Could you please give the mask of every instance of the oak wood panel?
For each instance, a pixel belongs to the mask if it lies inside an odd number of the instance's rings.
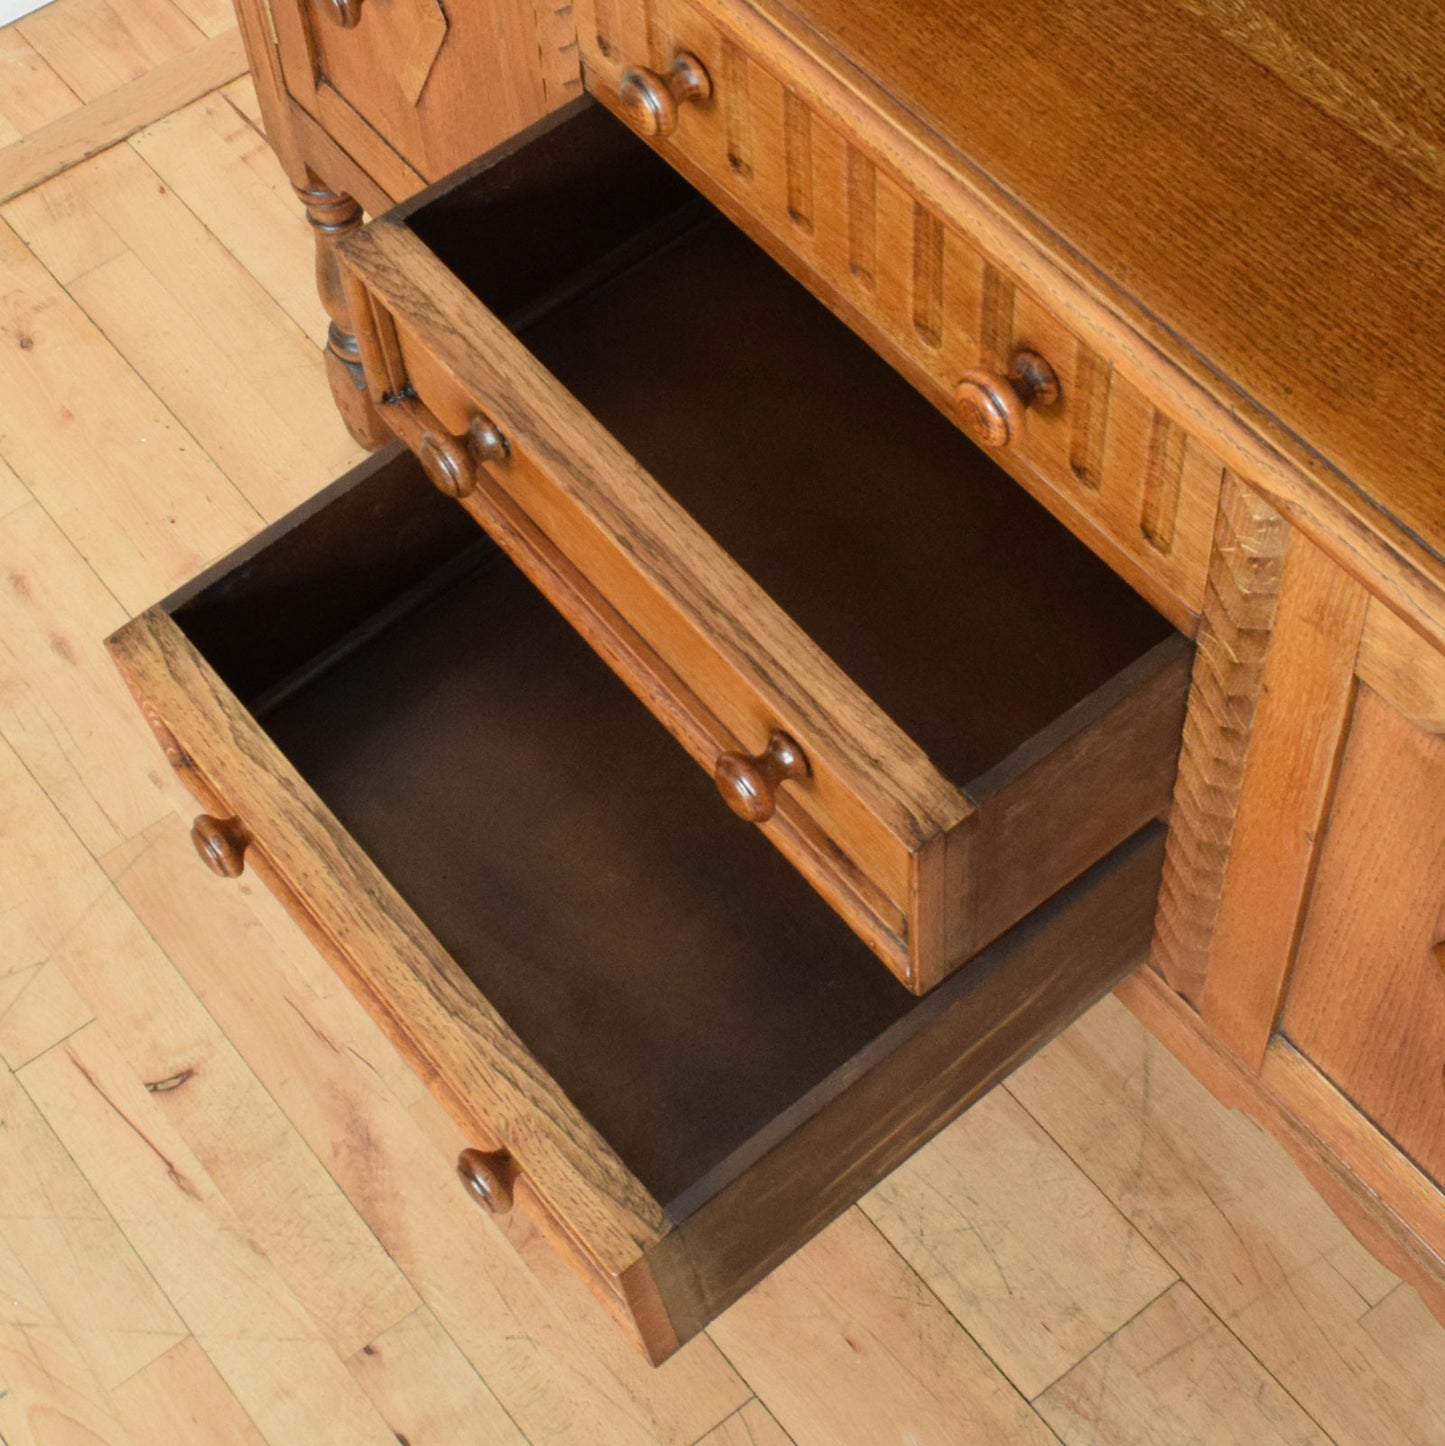
[[[443,7],[434,0],[366,0],[356,6],[356,24],[343,26],[330,0],[279,0],[273,6],[283,71],[290,93],[370,170],[391,149],[424,180],[436,180],[570,98],[564,37],[566,20],[552,0],[489,0],[465,6]]]
[[[1002,376],[1020,348],[1046,356],[1062,379],[1062,401],[1025,411],[1018,436],[997,459],[1188,632],[1200,605],[1222,464],[1197,438],[1145,400],[1130,380],[1062,325],[912,177],[794,85],[792,74],[734,42],[728,29],[671,0],[626,0],[623,15],[579,19],[592,91],[615,107],[621,72],[639,63],[665,70],[678,47],[696,53],[714,76],[715,94],[705,105],[683,107],[675,133],[658,143],[666,156],[822,297],[946,413],[958,419],[953,392],[961,376],[982,364]]]
[[[1445,1181],[1445,952],[1435,952],[1445,930],[1445,740],[1419,729],[1366,686],[1357,701],[1283,1022],[1286,1035],[1369,1117],[1436,1181]]]
[[[1221,909],[1227,861],[1235,829],[1248,749],[1277,602],[1288,527],[1270,505],[1228,474],[1221,496],[1170,822],[1170,831],[1152,958],[1172,987],[1198,1005],[1203,993],[1213,930]]]
[[[1433,735],[1445,735],[1445,655],[1428,643],[1383,600],[1373,597],[1368,605],[1357,664],[1358,676],[1415,727]]]
[[[1354,665],[1368,600],[1362,588],[1301,533],[1294,532],[1287,542],[1279,601],[1250,742],[1201,1006],[1206,1023],[1248,1064],[1258,1066],[1273,1030],[1295,952],[1326,811],[1355,690]]]

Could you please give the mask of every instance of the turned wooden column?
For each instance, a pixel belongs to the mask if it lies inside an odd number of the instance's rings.
[[[362,223],[362,207],[348,194],[330,190],[308,172],[308,184],[295,187],[315,234],[317,287],[330,322],[326,347],[326,363],[333,396],[351,435],[363,446],[373,450],[391,439],[392,434],[376,413],[366,389],[357,340],[352,330],[336,258],[336,245]]]

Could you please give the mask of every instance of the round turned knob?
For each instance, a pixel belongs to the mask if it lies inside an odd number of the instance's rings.
[[[362,0],[331,0],[327,8],[333,20],[343,28],[354,28],[360,21]]]
[[[468,431],[468,445],[472,457],[479,462],[501,462],[509,456],[510,446],[504,434],[488,417],[480,413],[473,418]]]
[[[457,1163],[458,1176],[471,1194],[488,1212],[497,1215],[504,1215],[512,1208],[513,1200],[510,1179],[510,1157],[503,1152],[490,1153],[474,1148],[462,1150]]]
[[[631,67],[622,76],[619,89],[619,99],[625,116],[637,131],[645,136],[662,138],[670,135],[676,127],[679,105],[688,102],[704,102],[710,98],[712,91],[711,78],[699,59],[689,51],[677,53],[669,72],[664,76],[644,67]]]
[[[428,478],[441,492],[450,497],[460,499],[472,493],[476,482],[474,466],[465,443],[445,432],[437,429],[428,429],[422,435],[417,447],[417,456]]]
[[[1025,409],[1031,406],[1050,406],[1059,400],[1061,391],[1057,375],[1047,361],[1035,352],[1023,350],[1016,353],[1008,373],[1004,378],[987,369],[970,370],[959,382],[955,392],[955,401],[960,424],[967,435],[980,446],[994,449],[1007,448],[1019,432]]]
[[[191,839],[202,861],[217,875],[224,878],[237,878],[243,873],[245,851],[250,839],[243,825],[235,818],[220,819],[203,813],[195,819],[191,831]]]
[[[774,731],[764,752],[755,756],[731,752],[722,755],[715,766],[714,778],[720,793],[734,813],[745,820],[759,823],[768,820],[775,812],[777,788],[786,780],[806,777],[810,770],[806,757],[797,743],[786,733]]]

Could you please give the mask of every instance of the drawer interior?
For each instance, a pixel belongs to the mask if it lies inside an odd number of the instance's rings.
[[[421,199],[405,212],[407,223],[585,406],[958,786],[974,782],[1168,635],[1170,625],[826,309],[604,110],[595,106]]]
[[[872,1047],[921,1007],[758,833],[719,808],[711,786],[642,706],[498,550],[397,454],[193,586],[172,610],[176,623],[671,1218],[684,1218],[855,1074]]]

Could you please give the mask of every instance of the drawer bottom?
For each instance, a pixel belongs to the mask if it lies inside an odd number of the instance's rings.
[[[223,802],[264,874],[331,949],[346,979],[497,1166],[501,1196],[536,1208],[563,1251],[660,1360],[1135,967],[1147,953],[1162,856],[1162,828],[1146,828],[923,999],[910,995],[757,832],[731,816],[660,725],[500,552],[427,485],[407,455],[374,461],[112,641],[119,662],[209,806]]]

